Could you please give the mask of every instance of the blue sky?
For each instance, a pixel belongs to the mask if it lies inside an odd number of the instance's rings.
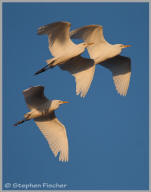
[[[148,189],[149,177],[148,169],[149,169],[148,151],[149,113],[149,82],[149,49],[148,3],[3,3],[3,184],[8,183],[20,183],[24,184],[29,183],[37,184],[45,182],[52,184],[57,182],[67,184],[67,189]],[[115,89],[110,71],[100,66],[96,67],[95,75],[87,96],[83,99],[75,95],[75,84],[74,79],[69,73],[62,71],[57,67],[38,76],[32,75],[45,64],[45,60],[51,57],[48,48],[48,41],[47,36],[38,36],[36,33],[38,27],[56,21],[68,21],[72,24],[71,29],[90,24],[101,24],[104,28],[104,35],[107,41],[111,43],[116,43],[131,44],[133,47],[123,50],[122,54],[131,58],[132,65],[131,66],[132,74],[128,93],[126,97],[119,96]],[[21,92],[32,85],[41,85],[45,86],[45,95],[51,99],[59,99],[71,102],[62,106],[56,112],[57,117],[66,127],[69,143],[69,163],[61,163],[53,155],[45,139],[33,121],[27,122],[17,127],[13,127],[14,123],[22,118],[28,110]],[[83,54],[88,57],[87,53]]]

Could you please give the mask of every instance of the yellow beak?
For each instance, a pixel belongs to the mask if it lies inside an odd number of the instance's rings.
[[[70,103],[67,101],[62,101],[62,104],[66,103]]]
[[[131,47],[131,45],[123,45],[123,48]]]

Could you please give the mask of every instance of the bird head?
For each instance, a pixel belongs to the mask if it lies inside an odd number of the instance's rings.
[[[51,106],[51,108],[55,109],[54,110],[58,109],[60,105],[66,103],[70,103],[66,101],[57,100],[53,100]]]
[[[131,47],[131,45],[127,45],[119,44],[115,44],[113,45],[114,51],[115,52],[117,53],[115,54],[120,54],[123,48]]]
[[[124,48],[131,47],[131,45],[118,44],[115,44],[115,45],[117,48],[118,49],[122,50]]]

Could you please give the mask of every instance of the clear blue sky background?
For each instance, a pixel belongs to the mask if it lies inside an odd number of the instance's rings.
[[[3,3],[3,183],[40,183],[44,182],[51,183],[64,183],[68,185],[67,189],[148,189],[149,178],[148,176],[149,162],[148,158],[149,130],[149,104],[148,100],[149,90],[149,63],[148,38],[149,34],[148,19],[148,3]],[[111,73],[106,69],[97,65],[94,78],[90,89],[86,97],[83,99],[75,95],[75,84],[74,79],[69,73],[62,71],[57,67],[38,76],[32,76],[36,71],[45,65],[45,60],[51,57],[48,48],[48,41],[47,36],[38,36],[36,33],[38,27],[56,21],[68,21],[72,23],[71,29],[90,24],[101,24],[104,28],[104,36],[111,43],[117,43],[130,44],[133,46],[122,51],[122,55],[129,56],[132,62],[132,73],[129,90],[127,96],[123,97],[117,94],[112,79]],[[51,99],[60,99],[71,102],[62,106],[56,112],[58,119],[66,126],[69,142],[69,163],[61,163],[53,155],[45,139],[33,121],[27,122],[17,127],[13,127],[14,123],[22,118],[28,110],[21,92],[32,85],[40,85],[45,85],[45,95]],[[88,57],[87,53],[83,54]]]

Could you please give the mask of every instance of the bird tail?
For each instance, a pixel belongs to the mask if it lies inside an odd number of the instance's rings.
[[[20,121],[19,121],[14,124],[14,126],[16,126],[23,123],[29,119],[24,119]]]

